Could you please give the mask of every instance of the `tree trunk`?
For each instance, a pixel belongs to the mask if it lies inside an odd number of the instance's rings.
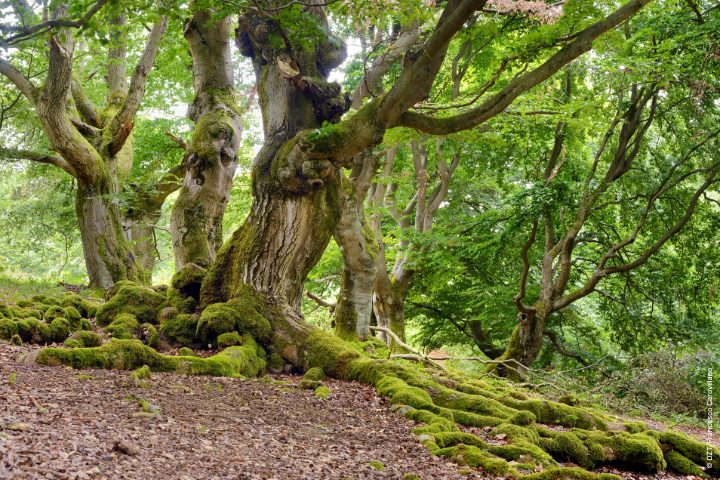
[[[304,49],[291,55],[270,50],[267,35],[277,35],[275,24],[262,17],[241,17],[236,36],[241,52],[252,59],[255,67],[259,100],[263,115],[264,144],[256,157],[253,167],[253,202],[248,218],[219,252],[202,285],[201,306],[243,297],[250,290],[261,300],[263,313],[273,319],[274,343],[287,360],[300,365],[302,339],[314,330],[301,319],[300,306],[304,280],[322,255],[334,231],[340,215],[341,195],[339,168],[324,157],[305,155],[307,142],[324,140],[310,136],[326,121],[335,122],[349,106],[347,100],[341,96],[339,85],[325,82],[326,75],[345,58],[345,45],[328,36],[317,41],[316,49]],[[308,15],[314,15],[322,25],[327,25],[322,9],[307,7]]]
[[[150,212],[135,216],[131,219],[126,217],[123,222],[123,228],[125,233],[125,237],[139,265],[147,272],[147,276],[151,277],[154,270],[158,253],[155,231],[155,226],[160,219],[161,215],[159,211],[155,212]]]
[[[530,366],[538,356],[542,347],[542,340],[547,314],[537,307],[533,307],[527,311],[518,313],[518,324],[513,331],[505,351],[498,359],[501,360],[513,360],[525,366]],[[507,364],[513,368],[519,366],[513,362]]]
[[[188,117],[196,123],[185,160],[186,171],[182,186],[172,212],[171,227],[176,271],[191,263],[207,268],[213,262],[217,251],[222,245],[222,221],[237,164],[237,153],[242,131],[242,121],[235,92],[230,49],[231,18],[227,17],[215,22],[208,11],[198,11],[186,25],[185,34],[193,59],[193,82],[196,96],[188,111]]]
[[[376,281],[373,302],[373,308],[379,326],[388,328],[398,336],[402,341],[406,341],[405,332],[404,303],[405,304],[405,290],[399,286],[390,282],[383,281],[382,275],[378,275],[378,280]],[[391,338],[386,338],[387,345],[391,345],[392,341]]]
[[[341,215],[335,231],[335,239],[341,249],[343,256],[343,267],[340,292],[334,314],[335,318],[336,333],[340,338],[366,340],[370,335],[370,322],[372,314],[372,294],[377,270],[376,265],[377,245],[374,234],[364,214],[364,200],[375,169],[375,162],[363,154],[356,162],[349,180],[343,178],[342,201]]]
[[[137,261],[126,241],[123,233],[120,210],[117,204],[113,202],[113,189],[108,187],[111,182],[104,179],[95,184],[84,184],[79,182],[76,199],[76,208],[80,229],[85,260],[91,287],[98,288],[105,290],[113,286],[115,282],[122,280],[130,280],[145,283],[150,279]]]

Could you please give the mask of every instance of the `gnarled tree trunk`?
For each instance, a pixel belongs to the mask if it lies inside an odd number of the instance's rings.
[[[76,207],[85,260],[89,278],[92,286],[104,289],[112,287],[116,281],[127,279],[147,283],[147,273],[137,261],[124,236],[119,206],[113,202],[112,188],[108,188],[108,181],[100,181],[93,184],[84,184],[79,182],[76,197]]]
[[[376,274],[377,241],[364,213],[364,200],[377,163],[376,158],[361,154],[355,161],[350,179],[343,178],[342,198],[340,218],[336,226],[334,235],[343,255],[343,267],[340,293],[334,313],[336,334],[342,338],[366,340],[370,335],[370,322],[372,314],[372,295]]]
[[[196,123],[184,162],[186,171],[180,192],[173,209],[171,219],[171,227],[176,271],[190,263],[205,267],[210,265],[222,243],[222,221],[237,164],[237,153],[242,131],[242,120],[235,92],[231,58],[231,17],[214,20],[210,11],[203,10],[195,13],[187,23],[184,32],[193,60],[193,83],[196,97],[188,110],[188,117]]]

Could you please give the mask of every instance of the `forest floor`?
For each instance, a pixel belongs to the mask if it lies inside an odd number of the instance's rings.
[[[0,343],[0,479],[84,479],[93,478],[126,479],[397,479],[469,479],[488,478],[482,473],[430,455],[411,432],[415,423],[392,413],[387,402],[367,386],[351,382],[328,381],[332,394],[325,400],[297,387],[300,377],[287,375],[250,379],[181,376],[173,373],[155,373],[147,380],[135,381],[127,371],[86,370],[23,364],[21,355],[39,347],[31,345],[18,347]],[[666,473],[650,476],[608,470],[630,480],[691,478]]]
[[[17,357],[39,347],[30,345],[22,347],[0,344],[0,479],[50,478],[221,479],[399,479],[413,475],[423,479],[485,478],[480,472],[470,471],[454,463],[432,456],[411,432],[415,423],[392,413],[386,400],[375,395],[373,388],[356,383],[328,381],[332,394],[325,400],[297,387],[300,376],[278,376],[251,380],[153,373],[151,379],[135,382],[127,371],[87,370],[22,364]]]

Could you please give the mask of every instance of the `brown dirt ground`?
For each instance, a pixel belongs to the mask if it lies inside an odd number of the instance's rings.
[[[400,479],[409,474],[421,479],[474,479],[489,478],[481,472],[432,456],[410,431],[416,424],[391,412],[386,400],[377,396],[371,387],[352,382],[328,381],[332,394],[326,401],[316,398],[312,392],[298,389],[299,376],[274,376],[256,380],[185,376],[168,373],[153,373],[150,379],[136,383],[127,371],[91,370],[25,365],[18,357],[39,347],[30,345],[22,347],[0,344],[0,479]],[[628,480],[668,480],[693,479],[675,474],[645,475],[603,468]],[[504,441],[491,438],[488,430],[471,429],[491,444]],[[700,435],[700,430],[685,433]]]
[[[406,474],[414,474],[423,479],[485,478],[479,471],[460,472],[462,467],[431,455],[411,433],[414,423],[392,413],[385,400],[376,396],[373,389],[356,383],[328,381],[333,394],[326,400],[317,399],[312,392],[297,389],[298,376],[274,377],[268,381],[186,376],[154,373],[145,385],[136,385],[127,371],[77,370],[68,368],[27,365],[18,362],[18,355],[38,347],[17,347],[0,344],[0,454],[0,479],[227,479],[400,479]],[[158,413],[144,412],[139,399],[150,403],[144,408]],[[9,378],[15,373],[14,385]]]

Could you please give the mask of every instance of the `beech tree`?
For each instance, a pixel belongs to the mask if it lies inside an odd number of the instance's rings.
[[[147,282],[149,278],[128,243],[122,228],[123,213],[114,201],[132,165],[133,143],[132,131],[134,119],[143,97],[148,75],[156,57],[167,23],[166,17],[160,17],[153,26],[144,49],[129,83],[125,71],[127,52],[126,17],[121,8],[113,7],[103,11],[109,21],[110,43],[108,50],[106,105],[101,109],[92,103],[85,92],[80,78],[73,74],[73,60],[76,49],[75,29],[85,24],[104,7],[105,1],[95,3],[78,19],[70,19],[67,4],[55,5],[51,11],[45,7],[39,15],[27,2],[11,2],[17,24],[7,26],[8,35],[0,43],[7,48],[25,41],[36,40],[37,35],[47,35],[47,71],[43,84],[39,86],[8,60],[0,59],[0,70],[26,98],[38,117],[51,148],[57,154],[47,154],[16,149],[3,149],[3,156],[47,163],[57,166],[77,180],[77,212],[86,264],[91,285],[105,289],[124,279]]]

